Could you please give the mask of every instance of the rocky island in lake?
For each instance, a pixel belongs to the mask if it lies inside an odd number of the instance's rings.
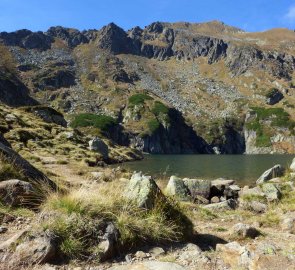
[[[0,32],[0,269],[84,270],[227,270],[231,269],[256,270],[295,269],[295,32],[286,28],[276,28],[261,32],[250,32],[216,21],[204,23],[169,22],[154,22],[145,27],[135,26],[127,31],[112,22],[99,29],[81,30],[54,25],[45,31],[18,30],[13,32]],[[164,160],[167,168],[151,168]],[[192,155],[202,155],[205,159],[194,159]],[[152,161],[151,155],[161,154]],[[282,162],[275,162],[278,154]]]

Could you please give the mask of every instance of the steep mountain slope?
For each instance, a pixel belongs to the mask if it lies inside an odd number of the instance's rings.
[[[15,86],[18,90],[20,99],[24,101],[29,90],[32,97],[40,103],[50,105],[63,112],[70,122],[74,122],[80,113],[92,113],[100,117],[107,116],[114,118],[111,130],[96,129],[95,124],[84,123],[75,127],[88,134],[101,134],[124,146],[131,146],[147,152],[156,153],[267,153],[273,152],[284,153],[295,153],[295,115],[294,111],[295,103],[295,33],[287,29],[274,29],[260,33],[249,33],[216,21],[200,24],[155,22],[143,29],[136,27],[127,32],[112,23],[99,30],[80,31],[61,27],[52,27],[46,32],[32,32],[28,30],[22,30],[11,33],[0,33],[1,48],[9,55],[8,59],[2,66],[1,71],[7,73],[8,66]],[[11,103],[3,98],[6,94],[0,100],[8,105],[25,105]],[[12,89],[8,92],[13,94],[14,88],[6,84],[2,89]]]

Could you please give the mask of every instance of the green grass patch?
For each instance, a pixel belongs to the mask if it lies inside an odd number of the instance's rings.
[[[13,179],[26,180],[26,178],[16,167],[11,164],[4,161],[1,161],[0,166],[0,181],[3,181]]]
[[[71,127],[75,128],[84,127],[94,127],[99,129],[103,131],[107,131],[118,123],[117,122],[113,117],[104,115],[98,115],[87,113],[83,113],[75,116],[74,120],[71,123]]]
[[[148,122],[148,127],[151,134],[155,133],[160,127],[160,124],[158,120],[157,119],[153,119]]]
[[[248,202],[257,201],[262,203],[266,203],[267,201],[265,196],[253,194],[246,194],[248,195],[244,195],[243,194],[242,199]]]
[[[270,140],[271,134],[271,127],[278,127],[285,128],[289,129],[291,133],[294,131],[295,123],[294,121],[290,119],[290,115],[285,111],[281,108],[270,108],[254,107],[250,108],[256,113],[257,117],[253,120],[247,123],[246,124],[247,129],[256,131],[257,138],[256,139],[256,146],[261,147],[267,147],[272,145]],[[264,125],[263,121],[270,121],[270,125]]]

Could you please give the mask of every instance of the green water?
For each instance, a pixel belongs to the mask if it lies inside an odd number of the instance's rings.
[[[253,184],[264,171],[277,164],[280,164],[286,167],[290,165],[295,155],[146,155],[144,159],[145,160],[127,163],[122,166],[133,171],[142,171],[143,173],[159,177],[163,175],[169,177],[172,175],[177,175],[181,177],[191,177],[207,179],[225,178],[237,180],[237,184],[244,185]]]

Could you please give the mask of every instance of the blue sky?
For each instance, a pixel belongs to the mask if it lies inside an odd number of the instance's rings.
[[[0,31],[12,31],[25,28],[36,31],[37,30],[45,31],[51,26],[61,25],[81,29],[98,29],[112,21],[127,30],[137,25],[143,27],[155,21],[162,21],[175,22],[179,21],[196,22],[203,22],[216,19],[224,22],[230,25],[236,26],[248,31],[262,31],[270,28],[279,27],[286,27],[291,29],[295,29],[295,0],[195,0],[88,0],[0,0]]]

